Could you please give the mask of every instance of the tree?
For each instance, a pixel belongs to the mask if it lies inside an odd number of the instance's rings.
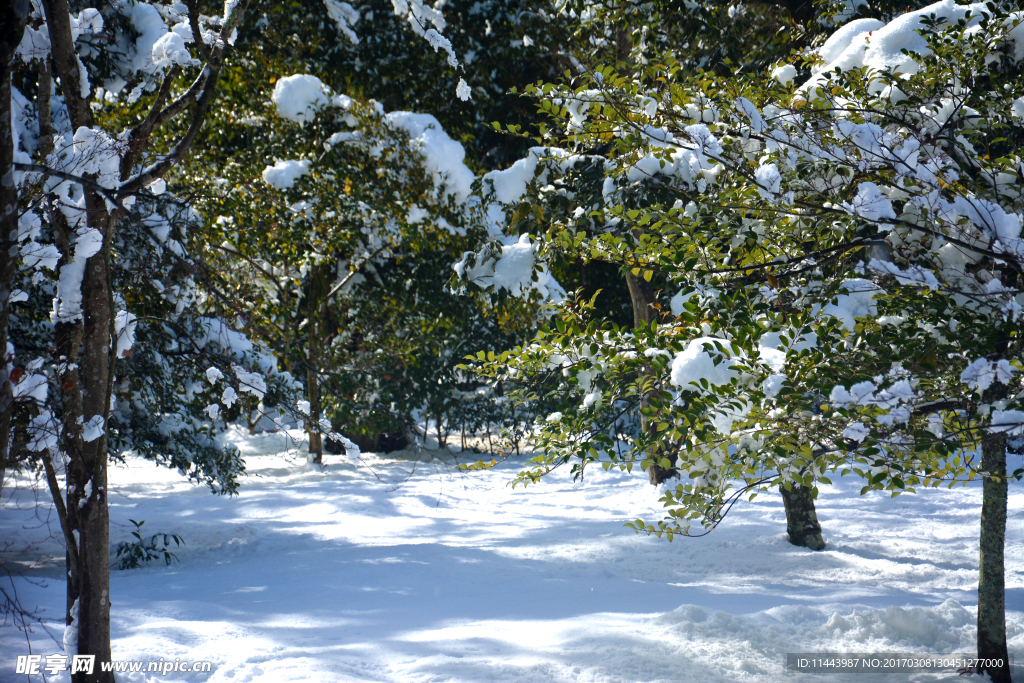
[[[570,2],[564,7],[574,20],[575,31],[568,48],[574,53],[574,73],[581,77],[596,64],[604,63],[624,72],[637,72],[655,56],[668,50],[681,70],[698,69],[723,75],[756,71],[793,50],[805,47],[815,35],[814,24],[805,26],[796,20],[805,15],[780,13],[772,3],[753,3],[731,7],[714,3],[680,5],[668,2],[638,6],[632,3],[609,3],[597,5]],[[620,325],[650,323],[668,303],[663,295],[667,283],[658,274],[649,283],[624,269],[621,289],[628,297],[632,315],[616,316],[617,294],[605,291],[595,306],[609,308],[607,317]],[[793,543],[821,550],[824,546],[810,491],[798,486],[784,495],[790,538]],[[586,271],[602,263],[602,258],[578,251],[547,253],[553,270],[568,286],[586,284]],[[584,193],[589,197],[603,197],[603,173],[579,172],[575,168],[565,175],[553,170],[553,177],[573,195]],[[571,139],[590,108],[602,106],[590,97],[593,93],[586,93],[559,103],[572,113],[569,125],[562,132]],[[672,452],[665,454],[668,466],[663,468],[654,453],[647,469],[651,483],[657,485],[678,476]],[[617,191],[628,195],[632,206],[643,207],[647,192],[621,188]],[[546,231],[544,220],[529,221],[529,213],[517,230],[529,232]],[[556,213],[565,209],[565,200],[552,193],[544,199],[556,205],[544,207]],[[818,20],[828,23],[831,19],[826,11]],[[578,150],[578,142],[561,145]],[[591,160],[600,166],[600,152]]]
[[[302,411],[307,414],[312,462],[322,462],[322,432],[340,431],[361,447],[380,448],[382,435],[395,434],[399,444],[410,437],[411,413],[422,408],[439,423],[459,418],[460,401],[447,405],[458,385],[451,348],[463,346],[467,351],[487,342],[509,343],[513,339],[484,308],[484,301],[446,291],[449,263],[488,233],[487,217],[473,193],[474,174],[462,163],[463,148],[447,135],[433,116],[406,112],[384,113],[376,102],[362,103],[332,92],[314,75],[296,75],[278,79],[272,98],[274,110],[257,114],[269,144],[256,143],[234,153],[215,172],[206,191],[208,224],[195,248],[205,256],[206,285],[218,292],[218,304],[225,315],[242,315],[254,331],[307,385]],[[262,179],[252,177],[262,167]]]
[[[143,4],[77,8],[73,15],[63,0],[45,0],[35,11],[17,51],[25,68],[16,68],[15,81],[33,100],[14,90],[13,125],[6,126],[4,139],[14,151],[19,204],[16,234],[21,264],[11,301],[25,301],[25,308],[12,313],[9,329],[18,354],[38,352],[38,359],[13,369],[11,394],[25,405],[13,443],[20,464],[45,469],[68,549],[67,647],[110,661],[108,511],[106,474],[108,457],[130,449],[161,459],[222,491],[232,492],[242,467],[236,452],[218,440],[216,426],[198,420],[204,388],[196,381],[214,360],[238,377],[239,390],[264,395],[268,383],[242,366],[257,361],[220,322],[194,315],[188,260],[180,241],[193,219],[186,206],[164,194],[165,177],[188,154],[216,93],[219,76],[247,3],[228,2],[221,18],[200,17],[198,5],[166,7]],[[93,674],[75,673],[75,680],[113,680],[99,665]],[[176,132],[154,145],[155,133],[170,127]],[[62,493],[57,475],[62,468],[67,487]],[[132,355],[137,335],[145,346]],[[203,60],[192,57],[187,42]]]
[[[521,42],[525,22],[536,39],[562,25],[509,2],[447,5],[443,10],[412,4],[365,3],[355,9],[343,3],[313,1],[269,5],[252,28],[243,27],[238,38],[245,53],[225,75],[223,93],[187,167],[188,187],[210,223],[192,234],[189,253],[204,254],[199,285],[209,289],[220,313],[241,317],[290,369],[306,378],[309,408],[316,413],[318,393],[334,428],[364,447],[402,446],[417,411],[443,424],[504,419],[502,405],[476,395],[479,383],[455,370],[459,358],[449,352],[515,344],[533,321],[529,306],[510,300],[497,306],[480,298],[447,292],[447,266],[480,238],[473,231],[485,230],[475,196],[466,206],[444,207],[422,193],[435,187],[425,174],[445,172],[434,159],[417,172],[428,137],[441,135],[458,161],[460,183],[471,177],[473,169],[502,161],[514,153],[494,146],[494,140],[506,140],[479,122],[520,101],[504,94],[510,84],[526,82],[523,73],[553,75],[558,71]],[[318,105],[299,121],[279,116],[272,91],[298,75],[319,79],[330,96],[352,103],[352,110]],[[425,63],[433,77],[423,78],[425,39],[431,27],[456,41],[462,64],[456,71],[445,66],[446,49]],[[367,246],[360,203],[380,211],[375,221],[395,218],[385,250]],[[305,163],[310,171],[289,188],[267,186],[260,175],[265,166]],[[426,119],[403,111],[427,108],[436,115],[424,133],[405,131],[393,122]],[[257,261],[290,270],[287,296],[257,268]],[[325,156],[322,144],[341,131],[378,140],[335,144]],[[291,225],[287,243],[261,230],[270,214],[278,225]],[[313,205],[299,224],[287,210],[298,198]],[[316,316],[308,309],[319,291],[332,297]],[[461,79],[467,81],[474,100],[453,97]],[[369,155],[374,145],[396,150],[387,160]],[[306,420],[315,444],[321,418]],[[414,203],[423,217],[408,223],[405,215]],[[473,235],[453,234],[445,225],[468,228]],[[326,345],[309,359],[313,339]],[[382,106],[390,113],[378,121],[373,108]],[[227,243],[246,254],[231,255],[223,251]],[[401,197],[385,194],[383,178]],[[466,202],[468,191],[460,188],[458,206]],[[331,291],[347,276],[352,278],[340,291]],[[260,312],[238,303],[253,300]],[[358,117],[356,129],[345,118]],[[399,169],[413,174],[400,179]]]
[[[7,368],[8,329],[13,285],[17,266],[16,252],[17,244],[9,236],[18,234],[18,192],[14,182],[15,142],[8,132],[0,140],[0,235],[8,236],[0,243],[0,348],[4,353],[5,361],[0,372],[0,489],[9,457],[9,437],[14,398]],[[12,116],[12,80],[14,61],[27,24],[30,5],[26,0],[5,2],[3,6],[3,17],[0,21],[0,120],[7,128]]]
[[[1003,611],[1002,554],[1007,480],[1024,474],[1006,472],[1006,451],[1024,448],[1019,317],[1024,297],[1020,156],[1024,102],[1020,89],[1024,34],[1019,15],[1004,5],[960,6],[939,3],[888,21],[864,19],[845,24],[815,50],[769,70],[720,77],[707,72],[689,73],[670,51],[632,74],[601,66],[563,85],[539,83],[528,91],[561,124],[555,132],[541,131],[534,167],[539,194],[563,198],[541,249],[614,261],[645,282],[661,275],[679,291],[662,317],[631,329],[601,322],[584,299],[565,307],[555,325],[489,366],[496,377],[517,377],[523,397],[556,400],[561,407],[539,424],[541,454],[517,481],[531,484],[564,463],[581,477],[587,465],[676,468],[687,477],[663,497],[668,516],[654,525],[637,519],[636,530],[663,535],[707,533],[739,498],[772,488],[816,490],[836,473],[864,477],[864,490],[910,491],[983,479],[978,651],[992,680],[1009,681]],[[596,164],[604,169],[602,193],[581,195],[564,178]],[[646,416],[646,429],[630,432],[621,419],[634,409]],[[531,196],[534,213],[550,204]]]

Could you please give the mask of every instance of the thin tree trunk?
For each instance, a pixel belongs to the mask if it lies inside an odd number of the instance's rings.
[[[320,426],[321,412],[321,406],[319,384],[317,373],[310,365],[307,369],[307,392],[310,405],[309,422],[307,430],[309,438],[309,452],[312,464],[323,464],[323,440]],[[311,357],[309,363],[313,362]]]
[[[17,239],[19,218],[18,193],[13,170],[15,143],[12,133],[11,82],[16,49],[22,39],[30,8],[28,0],[4,0],[0,7],[0,362],[0,447],[0,489],[2,489],[7,464],[10,457],[10,428],[14,399],[8,372],[8,330],[13,282],[17,267]]]
[[[307,392],[310,405],[310,423],[308,427],[309,441],[309,450],[311,462],[318,465],[323,463],[323,441],[320,423],[322,415],[321,395],[317,370],[322,360],[323,352],[323,341],[322,337],[323,321],[327,314],[327,271],[323,268],[311,270],[307,298],[307,320],[306,324],[307,344]]]
[[[812,489],[794,485],[788,492],[784,487],[779,487],[783,498],[787,520],[787,531],[790,542],[795,545],[809,548],[816,551],[825,549],[825,543],[822,537],[820,524],[817,518]]]
[[[41,58],[38,62],[38,81],[36,103],[39,132],[39,146],[37,151],[38,157],[42,160],[54,150],[51,108],[52,87],[49,61]]]
[[[111,661],[110,629],[109,534],[109,513],[107,497],[107,430],[113,369],[111,348],[113,313],[109,255],[114,221],[107,212],[103,199],[95,195],[87,195],[90,226],[101,230],[105,240],[100,251],[86,261],[86,274],[82,283],[82,308],[83,312],[80,386],[73,386],[70,393],[80,393],[81,416],[86,422],[102,417],[103,435],[85,442],[79,425],[77,443],[80,457],[72,458],[68,471],[69,484],[74,485],[74,493],[69,485],[68,508],[73,509],[79,535],[79,575],[78,618],[80,651],[96,656],[97,663]],[[100,671],[89,677],[82,675],[72,681],[113,681],[113,674]],[[69,430],[70,415],[64,414],[63,429]]]
[[[1006,434],[1001,434],[982,442],[982,467],[986,474],[984,478],[980,531],[980,565],[979,569],[977,646],[979,659],[999,660],[1003,666],[980,667],[980,671],[988,673],[994,683],[1007,683],[1011,681],[1006,637],[1005,610],[1004,548],[1007,511],[1006,446]]]

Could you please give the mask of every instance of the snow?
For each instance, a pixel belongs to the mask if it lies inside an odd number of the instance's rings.
[[[30,438],[27,447],[29,451],[37,452],[45,450],[56,450],[58,443],[59,425],[49,410],[41,410],[39,414],[30,420],[29,431]]]
[[[154,50],[157,43],[168,35],[168,28],[156,8],[152,5],[144,3],[137,3],[130,6],[127,12],[129,16],[132,27],[137,33],[130,58],[127,65],[132,73],[140,71],[150,72],[158,66],[152,61],[155,57]],[[109,90],[117,91],[121,88],[114,88],[110,82],[104,86]]]
[[[155,66],[159,68],[169,67],[173,65],[188,66],[198,66],[200,62],[192,57],[185,44],[185,40],[179,33],[171,31],[165,34],[154,43],[152,49],[152,56]]]
[[[353,44],[359,44],[359,39],[352,26],[359,21],[360,17],[359,13],[351,4],[337,0],[323,0],[329,15],[336,25],[337,29]]]
[[[319,109],[331,104],[327,86],[317,77],[306,74],[298,74],[279,79],[275,85],[271,98],[277,109],[278,115],[288,120],[302,124],[314,118]]]
[[[1013,43],[1013,59],[1018,62],[1024,60],[1024,12],[1017,12],[1010,15],[1004,23],[1004,26],[1009,27],[1008,36]]]
[[[824,64],[812,68],[812,73],[818,73],[826,69],[826,65],[834,65],[842,54],[852,45],[860,46],[863,42],[866,49],[866,38],[872,32],[885,26],[884,22],[876,19],[865,18],[852,21],[844,25],[832,34],[817,51]]]
[[[1024,434],[1024,412],[1016,410],[1012,410],[1004,411],[996,410],[992,412],[991,425],[988,431],[1000,433],[1004,432],[1012,436],[1019,436]]]
[[[1001,359],[995,363],[984,358],[979,358],[973,362],[961,373],[960,380],[974,391],[980,394],[986,390],[996,381],[1005,384],[1009,384],[1015,370],[1006,359]]]
[[[34,60],[48,58],[51,47],[47,28],[44,26],[39,29],[35,29],[30,26],[25,28],[22,40],[17,49],[17,53],[26,64]]]
[[[104,425],[105,421],[102,415],[95,415],[83,423],[83,433],[82,437],[85,442],[92,442],[104,435]]]
[[[777,67],[772,71],[771,76],[781,84],[786,86],[791,85],[797,74],[797,69],[793,66],[788,64]]]
[[[506,290],[513,296],[521,296],[531,291],[537,291],[543,300],[557,303],[565,298],[565,291],[542,264],[534,271],[538,263],[536,255],[537,245],[532,243],[529,234],[522,234],[515,243],[503,245],[497,258],[484,259],[478,256],[478,262],[467,271],[465,258],[452,266],[459,276],[482,287],[492,286]],[[535,272],[538,279],[533,279]]]
[[[12,388],[12,393],[15,398],[30,398],[36,401],[40,405],[44,405],[48,395],[48,379],[46,375],[42,374],[37,374],[25,373],[17,383]]]
[[[715,386],[728,384],[740,376],[733,363],[716,350],[709,353],[705,348],[704,344],[710,344],[715,349],[714,343],[717,342],[727,349],[731,348],[731,344],[728,340],[709,337],[700,337],[690,341],[686,349],[677,355],[672,361],[670,378],[673,384],[685,390],[703,392],[699,381],[706,380],[708,384]]]
[[[325,453],[326,469],[305,464],[305,449],[292,449],[285,434],[250,435],[239,429],[229,435],[241,448],[249,474],[236,498],[219,497],[135,456],[110,468],[111,543],[131,539],[129,518],[146,521],[146,531],[182,534],[186,544],[174,550],[180,562],[111,572],[112,645],[116,659],[213,661],[211,674],[169,673],[159,681],[477,683],[741,681],[811,683],[824,678],[782,672],[786,652],[970,652],[974,651],[980,487],[930,490],[893,499],[882,493],[856,495],[863,481],[847,477],[823,488],[817,506],[828,546],[817,553],[788,544],[779,494],[741,502],[709,537],[668,542],[623,530],[624,521],[658,515],[660,492],[646,484],[646,476],[589,469],[582,485],[558,472],[538,487],[510,489],[506,484],[523,459],[471,476],[452,475],[443,465],[363,454],[358,462]],[[0,537],[38,541],[47,562],[30,577],[15,578],[23,601],[47,609],[48,627],[31,635],[33,653],[60,653],[61,632],[77,635],[63,626],[63,551],[53,515],[39,525],[32,490],[8,485]],[[1011,486],[1007,547],[1007,628],[1011,653],[1024,655],[1024,493]],[[952,673],[946,676],[861,674],[828,676],[834,683],[969,681]],[[9,665],[29,647],[20,632],[0,629],[0,659]]]
[[[439,49],[443,49],[448,55],[448,64],[454,68],[458,68],[459,63],[450,41],[436,30],[432,28],[426,31],[423,36],[436,53]]]
[[[836,303],[827,305],[822,309],[824,313],[838,318],[845,329],[850,332],[854,332],[857,317],[874,317],[877,313],[877,309],[873,301],[875,295],[884,293],[884,291],[869,280],[858,278],[853,278],[843,282],[841,287],[849,293],[836,296]]]
[[[102,246],[103,237],[99,230],[92,228],[81,228],[77,232],[73,261],[61,267],[58,283],[57,295],[54,299],[53,310],[51,320],[54,324],[73,321],[82,317],[82,281],[87,259],[97,254]]]
[[[918,32],[925,27],[924,21],[933,15],[947,26],[954,25],[970,12],[973,16],[966,21],[964,28],[974,27],[982,20],[982,13],[989,13],[986,3],[958,4],[951,0],[941,0],[928,6],[901,14],[886,24],[873,19],[854,20],[836,30],[818,51],[825,64],[815,67],[813,76],[800,87],[808,91],[823,82],[824,73],[838,68],[844,71],[864,67],[877,71],[891,69],[895,72],[909,75],[917,73],[920,67],[909,52],[925,57],[931,54],[926,38]],[[1014,44],[1014,59],[1019,60],[1024,56],[1024,31],[1011,32],[1010,38]],[[787,67],[780,67],[777,72]]]
[[[239,391],[251,393],[257,396],[258,399],[262,400],[267,390],[267,386],[263,377],[256,373],[250,372],[239,366],[231,367],[239,381]]]
[[[947,25],[956,23],[970,11],[974,15],[966,25],[970,26],[975,25],[981,20],[981,13],[989,11],[984,2],[958,6],[953,0],[941,0],[941,1],[915,11],[902,14],[872,34],[868,49],[864,52],[861,65],[877,70],[889,68],[908,74],[916,73],[919,68],[917,64],[906,52],[915,52],[923,57],[931,53],[926,38],[917,31],[924,27],[922,20],[934,15],[938,18],[946,18]]]
[[[781,187],[781,177],[777,165],[774,163],[760,166],[755,172],[755,180],[758,186],[758,192],[764,199],[771,200],[774,194],[779,194]]]
[[[860,182],[857,193],[852,201],[844,206],[850,213],[855,214],[868,220],[877,221],[884,219],[895,219],[896,215],[891,203],[880,191],[877,185],[871,182]]]
[[[72,622],[65,627],[62,640],[63,649],[66,654],[72,656],[78,653],[78,635],[79,600],[76,599],[70,611],[71,612]]]
[[[857,442],[861,442],[870,435],[870,429],[862,423],[856,422],[851,424],[843,430],[842,435],[845,438],[853,440]]]
[[[763,381],[762,388],[767,398],[771,399],[776,397],[781,390],[786,380],[786,376],[781,374],[772,374]]]
[[[534,248],[528,235],[522,235],[517,243],[503,248],[502,256],[494,266],[493,281],[495,286],[504,288],[510,291],[514,296],[518,296],[522,290],[529,287],[535,261]]]
[[[309,173],[309,160],[279,160],[272,166],[267,166],[264,170],[262,176],[266,183],[279,190],[287,190],[292,188],[297,179]]]
[[[116,356],[118,358],[126,357],[134,344],[135,340],[135,333],[137,325],[137,317],[132,313],[125,311],[117,311],[115,318]]]
[[[511,204],[517,202],[525,195],[528,183],[535,177],[538,163],[538,155],[532,148],[525,158],[517,160],[507,169],[491,171],[483,176],[485,183],[490,183],[497,201],[503,204]]]
[[[412,144],[424,157],[424,168],[431,176],[436,189],[443,190],[443,196],[452,197],[460,205],[465,203],[472,193],[472,185],[475,179],[473,172],[464,164],[465,150],[459,142],[451,139],[434,116],[403,111],[395,111],[386,115],[386,120],[397,128],[404,131],[409,135]]]
[[[26,267],[30,268],[34,267],[45,268],[52,270],[56,268],[60,255],[59,251],[55,245],[45,245],[32,241],[28,241],[21,248],[21,255]]]

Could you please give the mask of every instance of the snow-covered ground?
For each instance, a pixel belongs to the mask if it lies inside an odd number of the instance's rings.
[[[829,547],[819,554],[787,543],[783,509],[777,495],[738,505],[719,529],[706,538],[666,541],[636,535],[622,525],[633,518],[657,519],[660,506],[645,477],[592,470],[580,485],[561,472],[528,491],[506,487],[517,463],[470,476],[450,472],[446,466],[366,456],[359,466],[332,455],[323,473],[287,447],[284,435],[237,435],[250,474],[233,500],[187,484],[176,473],[139,460],[111,468],[112,543],[130,539],[129,518],[145,521],[145,530],[181,534],[187,544],[176,551],[180,562],[112,573],[114,658],[121,660],[210,660],[211,674],[122,675],[123,681],[602,681],[887,681],[966,680],[955,675],[913,674],[786,675],[783,663],[787,652],[971,652],[974,648],[979,488],[929,491],[893,499],[877,494],[858,496],[859,482],[848,479],[824,490],[817,506]],[[57,561],[16,582],[22,600],[59,618],[65,591],[54,517],[35,507],[28,488],[8,486],[0,519],[0,538],[24,543],[32,540]],[[1024,491],[1011,486],[1007,555],[1008,628],[1011,652],[1024,657]],[[28,653],[25,638],[10,626],[0,630],[0,680],[26,680],[14,674],[15,656]],[[31,649],[44,655],[61,651],[51,636],[37,630]],[[59,642],[64,626],[54,623],[51,632]]]

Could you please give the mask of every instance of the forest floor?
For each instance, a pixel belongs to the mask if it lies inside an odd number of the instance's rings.
[[[169,470],[135,459],[111,468],[111,542],[130,540],[130,519],[145,520],[144,531],[180,534],[186,545],[174,549],[179,562],[111,572],[113,649],[116,660],[211,661],[210,673],[121,674],[120,681],[267,681],[493,682],[808,681],[846,682],[968,680],[953,674],[786,674],[786,653],[845,652],[969,653],[974,650],[980,490],[977,486],[899,496],[858,495],[861,482],[847,477],[823,489],[817,506],[828,548],[817,553],[788,544],[781,500],[777,493],[739,504],[710,536],[667,541],[637,535],[622,525],[635,518],[660,519],[660,502],[643,475],[589,470],[584,483],[573,483],[566,469],[527,489],[506,486],[523,460],[515,458],[483,473],[459,474],[447,464],[365,454],[359,463],[330,455],[322,472],[281,434],[232,433],[249,469],[237,497],[215,496]],[[0,536],[8,545],[6,562],[42,558],[37,567],[13,581],[23,604],[59,621],[64,608],[63,555],[55,515],[27,480],[9,480],[3,494]],[[1011,486],[1007,547],[1007,624],[1011,652],[1024,658],[1024,488]],[[14,674],[16,656],[29,653],[25,636],[8,624],[0,632],[0,681],[26,680]],[[60,653],[64,625],[50,620],[30,637],[34,654]],[[1017,666],[1014,678],[1024,681],[1024,666]],[[66,672],[46,680],[67,681]]]

